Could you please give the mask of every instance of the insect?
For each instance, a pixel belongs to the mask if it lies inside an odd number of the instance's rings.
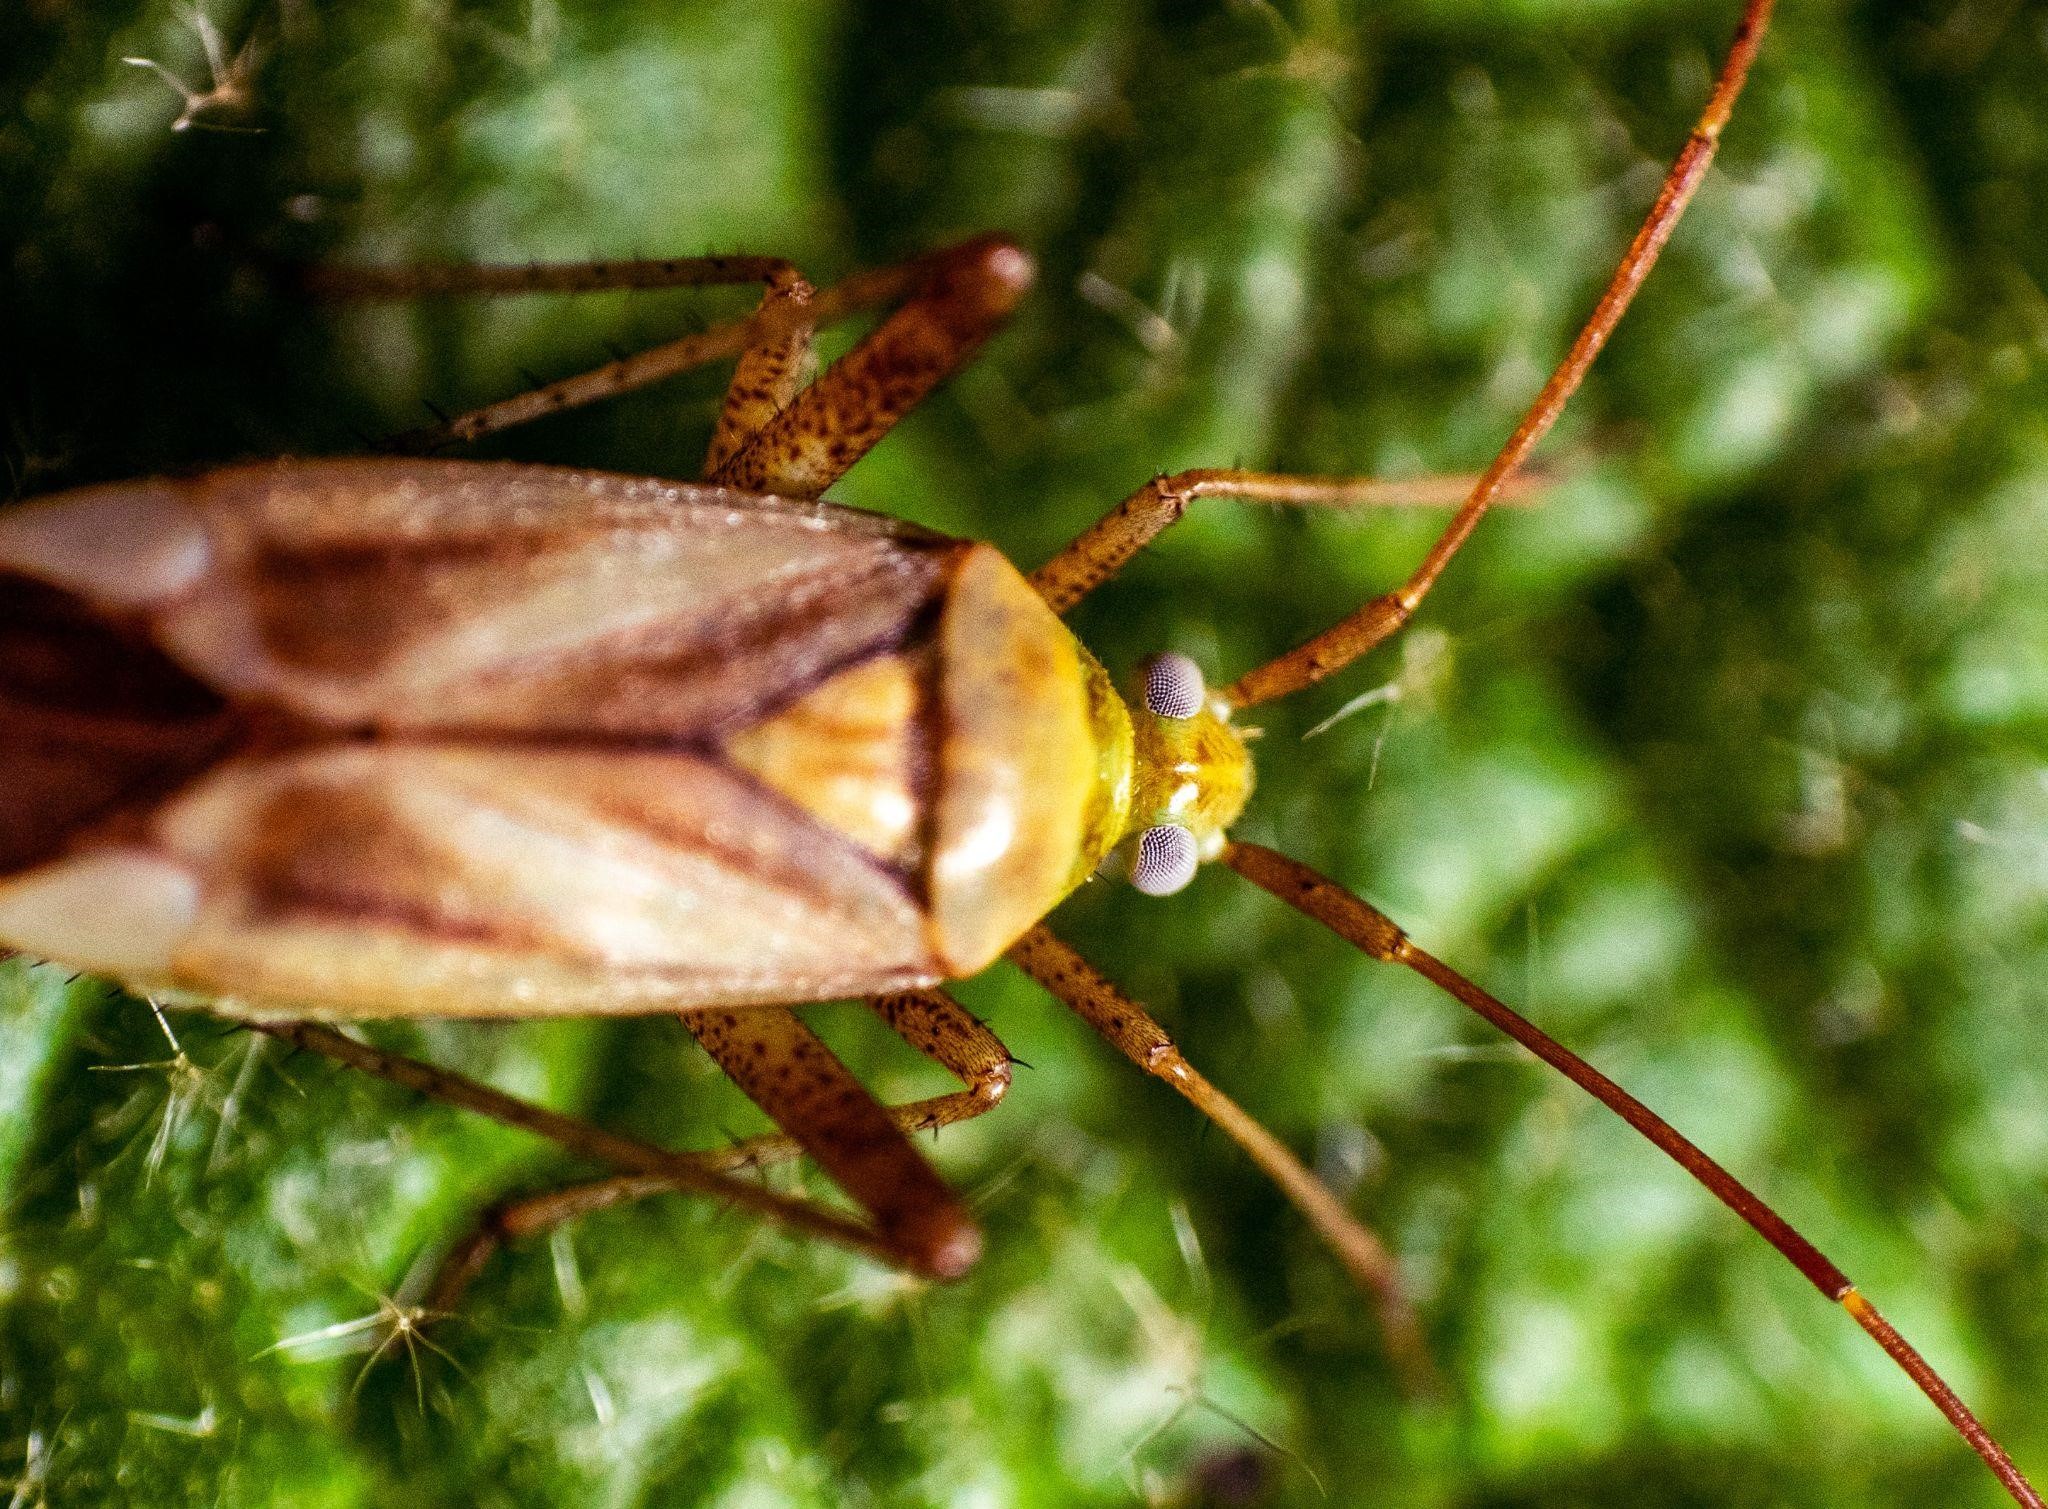
[[[810,299],[767,264],[655,265],[620,278],[764,277],[774,285],[762,315],[740,328],[526,397],[455,428],[466,434],[657,375],[669,364],[746,353],[711,469],[718,492],[421,462],[311,464],[73,496],[11,517],[6,558],[55,594],[21,590],[23,636],[60,648],[78,673],[100,653],[132,678],[71,676],[139,702],[83,709],[138,737],[66,752],[23,805],[7,934],[17,945],[171,994],[346,1016],[398,1009],[383,992],[402,973],[408,1010],[713,1008],[692,1019],[716,1054],[771,1103],[774,1073],[823,1060],[772,1002],[894,987],[880,1008],[968,1071],[966,1110],[997,1098],[1006,1071],[997,1047],[919,982],[980,964],[1099,858],[1125,821],[1060,796],[1084,785],[1076,752],[1116,767],[1123,737],[1104,681],[1051,630],[999,632],[1035,609],[990,557],[816,508],[792,515],[733,495],[813,496],[945,369],[963,359],[1022,283],[1012,249],[985,242]],[[745,809],[751,850],[696,883],[721,917],[755,919],[845,853],[818,845],[819,825],[931,877],[926,920],[895,916],[858,867],[828,872],[811,904],[729,938],[696,924],[688,949],[722,948],[722,975],[664,978],[663,961],[708,962],[704,952],[661,953],[662,916],[629,919],[654,963],[638,981],[613,942],[602,975],[536,975],[573,941],[555,932],[522,940],[498,923],[515,900],[523,926],[552,930],[586,915],[608,930],[623,913],[621,895],[507,894],[553,817],[584,833],[608,813],[633,819],[599,845],[608,851],[664,817],[675,845],[713,862],[711,828]],[[302,1042],[557,1135],[629,1176],[501,1216],[514,1232],[635,1188],[694,1182],[803,1226],[940,1273],[965,1264],[974,1241],[960,1211],[859,1102],[780,1107],[801,1140],[871,1206],[870,1229],[718,1177],[721,1171],[566,1125],[314,1026],[272,1026]],[[1190,791],[1134,778],[1140,887],[1169,890],[1235,813],[1239,754],[1185,663],[1160,662],[1132,714],[1133,774],[1195,765]],[[1219,1114],[1368,1278],[1385,1270],[1369,1240],[1288,1157],[1173,1059],[1145,1022],[1046,933],[1026,932],[1016,955],[1134,1053]],[[789,679],[768,687],[659,676],[693,625],[667,623],[635,597],[635,577],[714,569],[688,551],[727,531],[787,537],[757,567],[720,563],[716,580],[755,595],[726,614],[760,636],[689,644],[693,660],[780,667]],[[1194,497],[1235,491],[1281,503],[1318,502],[1313,484],[1218,474],[1155,483],[1035,578],[1047,600],[1063,607]],[[556,612],[614,657],[563,655],[560,666],[457,709],[466,682],[432,633],[444,616],[485,656],[493,587],[526,636],[556,628],[521,592],[561,592]],[[1253,705],[1335,665],[1396,629],[1485,508],[1484,488],[1404,595],[1382,601],[1340,633],[1220,694],[1225,707]],[[1498,1009],[1401,942],[1382,919],[1264,850],[1236,845],[1219,856],[1375,952],[1414,966],[1484,1012]],[[637,751],[689,720],[693,751],[716,733],[723,762],[669,756],[660,795],[710,810],[650,810],[651,794],[611,788],[571,812],[577,741],[594,729]],[[760,412],[781,409],[799,332],[855,307],[908,295],[903,311],[805,401],[746,438]],[[516,867],[450,875],[427,850],[450,829],[399,807],[414,799],[488,830],[526,819]],[[940,681],[943,738],[925,770],[935,796],[902,774],[922,677]],[[140,781],[177,787],[143,844],[98,821]],[[492,744],[543,732],[560,741],[527,804]],[[814,726],[873,722],[858,768],[816,770]],[[1008,845],[976,788],[989,770],[1017,778]],[[92,633],[141,616],[172,663],[137,663],[130,642]],[[712,784],[734,763],[817,822]],[[264,754],[258,779],[216,786],[224,749]],[[818,625],[803,621],[823,579],[858,593]],[[225,915],[192,871],[249,878]],[[998,712],[1027,742],[996,747],[971,731]],[[1723,1183],[1716,1190],[1783,1242],[1793,1241]],[[1831,1290],[1833,1272],[1796,1244],[1788,1255]],[[453,728],[489,736],[449,749],[421,735]],[[354,679],[379,632],[384,677]],[[1686,190],[1706,167],[1703,146],[1674,180]],[[505,904],[448,915],[449,894]],[[72,843],[64,870],[44,863],[56,842]],[[805,1076],[813,1099],[845,1086]],[[546,286],[522,269],[499,286]],[[1651,223],[1668,231],[1682,192]],[[380,950],[441,946],[434,959]],[[1007,868],[986,884],[985,849]],[[192,918],[221,930],[192,942]],[[849,943],[877,950],[849,966]]]

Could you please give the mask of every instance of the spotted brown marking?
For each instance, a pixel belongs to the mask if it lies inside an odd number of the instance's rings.
[[[750,438],[785,409],[810,376],[813,366],[811,330],[802,326],[749,347],[737,363],[706,455],[705,472],[712,475]],[[766,288],[759,311],[762,315],[783,314],[808,308],[816,291],[791,264],[779,263],[762,271]]]
[[[714,482],[793,497],[820,495],[945,377],[971,356],[1015,307],[1034,274],[1031,261],[1017,246],[997,237],[984,237],[950,249],[931,259],[922,286],[865,339],[735,451],[718,461],[708,475]]]
[[[739,1087],[872,1215],[878,1235],[913,1269],[938,1277],[953,1277],[965,1271],[980,1251],[980,1235],[959,1200],[909,1143],[897,1123],[811,1030],[788,1009],[769,1007],[744,1011],[699,1011],[684,1016],[685,1025]]]
[[[1007,568],[969,550],[955,560],[938,631],[935,799],[929,805],[932,957],[941,967],[967,972],[1016,924],[1047,909],[1116,837],[1117,815],[1141,805],[1180,812],[1181,787],[1153,779],[1133,781],[1130,765],[1225,764],[1205,750],[1201,729],[1188,744],[1138,735],[1126,718],[1108,715],[1098,666],[1046,624],[1179,516],[1198,487],[1301,505],[1366,500],[1357,479],[1299,479],[1232,472],[1160,478],[1090,531],[1034,578],[1043,593],[1035,617],[1018,606],[1032,589]],[[424,439],[478,435],[726,355],[746,354],[720,426],[721,443],[736,442],[775,397],[783,378],[753,380],[745,361],[772,368],[786,337],[853,309],[908,295],[894,316],[799,401],[753,430],[720,477],[811,498],[972,348],[1028,281],[1029,259],[999,238],[986,238],[825,290],[808,310],[774,298],[753,317],[449,421]],[[288,702],[302,718],[350,720],[334,710],[350,693],[382,715],[359,720],[366,727],[420,729],[450,715],[447,700],[426,695],[464,686],[464,672],[507,668],[489,653],[506,625],[490,612],[482,642],[454,648],[477,654],[476,665],[431,643],[441,662],[422,688],[400,676],[362,696],[364,688],[266,680],[264,636],[232,612],[209,624],[204,613],[178,615],[249,558],[230,528],[209,534],[184,494],[246,482],[255,472],[203,478],[197,487],[157,480],[115,484],[45,501],[0,517],[0,566],[67,588],[117,619],[134,612],[222,690]],[[1772,0],[1749,0],[1723,67],[1686,148],[1571,350],[1408,582],[1281,657],[1240,677],[1209,710],[1220,714],[1303,686],[1345,665],[1400,629],[1559,413],[1640,285],[1702,177],[1760,43]],[[1801,1237],[1620,1089],[1477,986],[1408,942],[1397,926],[1355,896],[1338,905],[1333,883],[1253,845],[1225,849],[1232,866],[1264,886],[1270,864],[1283,881],[1268,888],[1377,956],[1407,964],[1565,1072],[1719,1193],[1833,1298],[1838,1299],[1979,1451],[2018,1504],[2048,1507],[1928,1363]],[[279,1036],[450,1103],[554,1139],[577,1154],[610,1163],[622,1172],[556,1195],[502,1210],[475,1239],[462,1247],[435,1296],[455,1288],[500,1236],[545,1228],[560,1213],[663,1186],[713,1192],[776,1216],[795,1228],[942,1275],[972,1259],[964,1245],[881,1240],[829,1210],[719,1178],[701,1160],[673,1156],[308,1023],[271,1027]],[[612,747],[545,753],[528,747],[549,729],[544,718],[510,725],[455,721],[461,733],[504,732],[498,748],[452,750],[389,743],[370,751],[385,759],[510,757],[535,763],[478,772],[490,778],[475,790],[447,790],[438,816],[473,820],[457,848],[463,863],[443,867],[443,884],[462,876],[495,882],[513,902],[537,873],[559,889],[631,863],[635,840],[673,825],[643,820],[641,792],[595,804],[599,811],[571,812],[560,761],[594,757],[606,761],[606,779],[626,779],[645,750]],[[41,938],[51,956],[147,985],[172,967],[203,978],[207,944],[219,946],[231,885],[202,898],[195,869],[131,846],[104,844],[37,869],[25,880],[0,878],[0,939]],[[258,502],[334,538],[362,527],[353,509],[397,507],[401,533],[439,528],[451,539],[476,512],[480,500],[497,510],[508,540],[531,521],[503,508],[504,493],[535,485],[614,494],[602,507],[653,501],[686,512],[695,502],[728,508],[727,525],[769,500],[667,485],[533,470],[359,464],[275,468],[257,479]],[[784,1009],[771,1003],[757,1017],[722,1013],[704,1025],[742,1074],[785,1104],[810,1146],[858,1194],[872,1175],[881,1197],[868,1202],[885,1230],[943,1230],[947,1197],[925,1170],[888,1170],[870,1154],[902,1145],[881,1134],[887,1118],[827,1067],[829,1057]],[[415,1000],[406,1010],[457,1010],[503,992],[513,1014],[648,1009],[671,982],[630,967],[597,976],[611,999],[591,1003],[565,949],[520,958],[411,952],[387,935],[347,926],[325,939],[267,939],[329,983],[329,1001],[347,1015],[350,987],[376,1001],[396,980]],[[1396,1297],[1386,1252],[1277,1140],[1192,1069],[1150,1017],[1041,926],[1032,926],[1011,947],[1011,956],[1144,1068],[1173,1084],[1260,1163],[1366,1282]],[[787,264],[710,258],[576,269],[451,269],[365,281],[358,286],[441,290],[674,285],[773,276]],[[762,840],[706,827],[696,841],[669,844],[671,864],[709,860],[734,887],[769,870],[747,849]],[[878,969],[866,988],[886,1019],[907,1027],[920,1013],[945,1015],[943,992],[897,990],[918,968]],[[1000,1093],[1007,1072],[968,1068],[966,1098],[898,1108],[899,1126],[966,1113]],[[641,878],[597,913],[607,962],[632,943],[630,902],[650,894]],[[717,1010],[746,999],[767,1004],[774,964],[749,980],[675,998],[671,1003]],[[164,839],[175,847],[177,823],[211,798],[233,818],[232,768],[214,771],[203,792],[188,792],[166,814]],[[775,507],[777,527],[841,531],[849,536],[891,532],[875,521]],[[782,856],[805,853],[822,836],[824,854],[867,863],[856,847],[767,792],[811,837]],[[588,852],[590,874],[545,865],[563,815]],[[1052,822],[1069,841],[1064,876],[1048,862],[1059,851],[1022,842],[1020,816]],[[523,873],[489,873],[493,848],[514,832],[543,861]],[[258,960],[229,961],[235,1005],[273,989]],[[955,1024],[906,1037],[989,1063]],[[437,852],[422,825],[391,844],[384,867]],[[581,607],[633,611],[628,580],[605,580]],[[808,997],[839,992],[784,962],[779,975],[783,995]],[[547,664],[560,647],[537,631],[558,603],[510,638]],[[1077,751],[1097,787],[1076,812],[1069,799]],[[287,843],[293,873],[322,842],[318,825]],[[737,772],[705,765],[699,779],[668,769],[671,784],[711,786]],[[272,772],[337,754],[333,749],[268,755]],[[537,811],[519,809],[518,780],[545,764],[548,775],[526,794]],[[1019,793],[1050,777],[1051,796],[1034,812]],[[1235,807],[1187,809],[1221,827]],[[699,883],[690,902],[740,899]],[[402,795],[417,799],[432,784],[415,769]],[[204,821],[183,835],[194,849],[215,836]],[[784,703],[823,679],[784,683]],[[779,943],[774,916],[745,915]],[[594,644],[626,626],[602,616]],[[1019,739],[987,715],[1005,707]],[[817,661],[843,673],[859,654]],[[393,906],[383,915],[416,925],[420,918]],[[555,496],[573,530],[575,499]],[[813,890],[813,901],[839,899],[830,883]],[[423,966],[427,976],[399,979],[401,966]],[[1047,693],[1049,683],[1069,683],[1070,699]],[[580,919],[557,912],[569,937]],[[428,619],[433,593],[413,613]],[[369,780],[350,795],[360,799],[375,787]]]

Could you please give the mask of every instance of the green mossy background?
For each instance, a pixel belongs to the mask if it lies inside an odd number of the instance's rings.
[[[140,1004],[39,968],[0,970],[0,1478],[17,1504],[395,1505],[1968,1505],[2004,1502],[1977,1461],[1845,1317],[1611,1117],[1416,983],[1362,962],[1224,873],[1165,903],[1094,885],[1057,919],[1398,1248],[1448,1382],[1435,1403],[1401,1397],[1363,1302],[1243,1158],[1004,967],[962,989],[1029,1064],[1000,1113],[942,1136],[933,1153],[986,1219],[990,1255],[963,1283],[930,1289],[681,1199],[603,1214],[497,1261],[416,1369],[306,1339],[367,1314],[486,1196],[574,1172],[535,1143],[175,1015],[193,1071],[100,1072],[169,1055]],[[606,297],[340,312],[295,302],[274,274],[290,261],[782,251],[825,278],[997,226],[1042,258],[1042,286],[1010,334],[846,479],[838,496],[999,542],[1029,565],[1154,471],[1205,462],[1399,473],[1483,463],[1581,315],[1703,97],[1735,0],[1387,0],[1383,3],[434,4],[209,4],[231,48],[257,38],[244,101],[173,133],[177,96],[129,55],[204,83],[199,37],[179,6],[15,0],[0,15],[0,451],[11,493],[276,452],[328,453],[580,365],[744,306],[737,295]],[[1333,871],[1628,1083],[1781,1203],[1920,1343],[2038,1475],[2048,1458],[2048,17],[2034,0],[1788,0],[1713,179],[1550,449],[1565,478],[1543,507],[1491,520],[1400,647],[1259,721],[1264,784],[1242,829]],[[1442,516],[1300,517],[1222,505],[1191,521],[1085,609],[1077,625],[1113,667],[1171,645],[1227,675],[1320,626],[1405,570]],[[756,1123],[672,1022],[391,1031],[391,1041],[652,1137],[709,1143]],[[694,471],[718,390],[711,374],[508,438],[500,453],[680,476]],[[892,1097],[938,1086],[856,1012],[821,1010],[818,1023]],[[1313,739],[1307,729],[1370,687],[1399,690]]]

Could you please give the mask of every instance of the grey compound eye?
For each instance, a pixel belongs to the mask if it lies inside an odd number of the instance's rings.
[[[1146,709],[1155,715],[1175,719],[1189,719],[1202,709],[1206,694],[1202,672],[1192,659],[1182,654],[1170,652],[1155,656],[1145,669],[1143,700]]]
[[[1147,828],[1140,836],[1136,856],[1130,871],[1131,884],[1147,895],[1166,896],[1181,891],[1192,879],[1199,863],[1195,837],[1185,828],[1170,823]]]

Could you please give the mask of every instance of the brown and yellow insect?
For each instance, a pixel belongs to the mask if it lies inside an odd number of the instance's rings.
[[[999,325],[1031,281],[1027,255],[993,236],[816,291],[785,262],[747,257],[536,267],[326,269],[315,283],[333,296],[375,297],[762,283],[756,314],[404,437],[405,457],[260,464],[64,493],[0,514],[0,945],[107,976],[163,1002],[199,1005],[416,1089],[542,1134],[614,1171],[601,1179],[498,1206],[445,1263],[427,1306],[445,1310],[496,1246],[605,1203],[678,1187],[706,1191],[926,1275],[958,1275],[980,1251],[975,1225],[905,1135],[980,1113],[1004,1095],[1010,1054],[941,987],[1006,955],[1213,1119],[1271,1174],[1380,1304],[1391,1346],[1417,1366],[1420,1346],[1382,1247],[1290,1152],[1189,1065],[1153,1021],[1039,921],[1115,853],[1141,891],[1166,895],[1216,858],[1371,954],[1421,973],[1564,1072],[1682,1164],[1870,1332],[1969,1440],[2020,1504],[2043,1501],[1950,1389],[1826,1258],[1735,1178],[1619,1086],[1427,952],[1369,904],[1279,853],[1225,836],[1251,793],[1251,763],[1232,714],[1321,680],[1397,633],[1553,422],[1618,321],[1707,169],[1772,7],[1752,0],[1703,115],[1591,318],[1500,454],[1480,477],[1402,484],[1214,470],[1154,479],[1029,577],[993,549],[819,501],[821,494]],[[1183,656],[1148,661],[1129,701],[1059,617],[1204,496],[1330,507],[1443,496],[1464,501],[1409,580],[1294,650],[1213,692]],[[393,1016],[496,1017],[673,1011],[784,1133],[713,1154],[680,1154],[604,1131],[342,1034],[329,1023]],[[437,458],[422,454],[727,357],[738,359],[701,484]],[[963,1082],[959,1093],[892,1109],[873,1100],[789,1008],[855,996]],[[865,1209],[866,1222],[734,1176],[739,1167],[802,1151]],[[812,331],[850,313],[892,308],[852,352],[806,385]]]

